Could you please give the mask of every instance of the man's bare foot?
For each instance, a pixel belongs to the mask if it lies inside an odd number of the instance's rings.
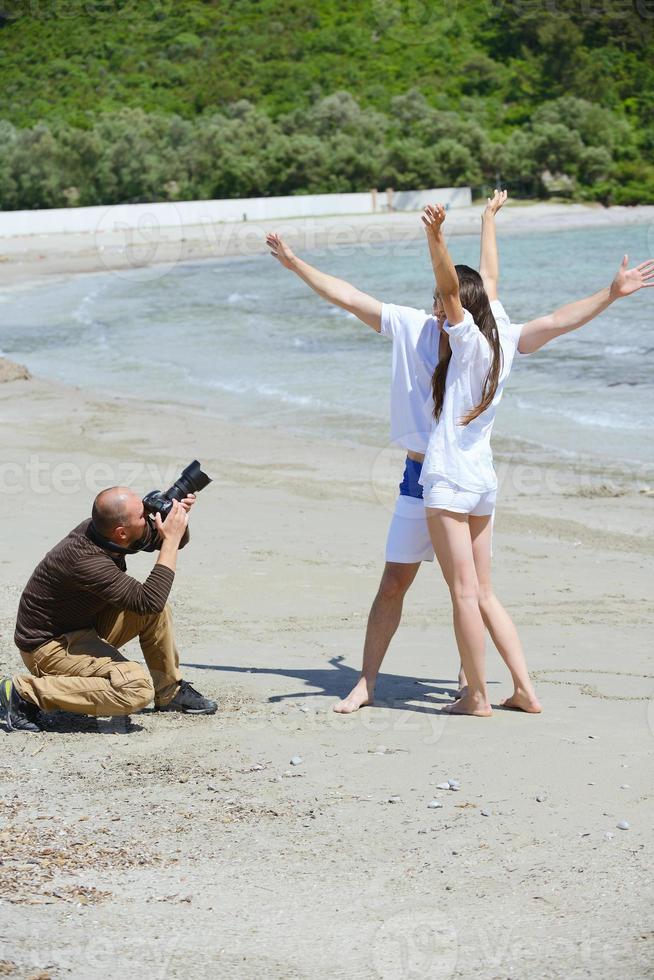
[[[471,695],[466,689],[466,693],[452,704],[448,705],[441,709],[442,713],[457,715],[473,715],[479,717],[488,717],[492,715],[492,709],[490,703],[475,695]]]
[[[364,706],[371,706],[374,702],[374,686],[370,685],[363,677],[357,683],[348,696],[333,706],[334,712],[346,714],[354,712]]]
[[[542,707],[534,692],[527,692],[521,688],[516,688],[512,696],[501,701],[500,706],[506,709],[522,711],[528,713],[542,713]]]

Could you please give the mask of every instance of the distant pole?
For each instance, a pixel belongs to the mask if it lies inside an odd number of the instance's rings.
[[[387,210],[391,213],[394,209],[393,204],[394,192],[394,188],[386,188]]]
[[[370,192],[371,196],[371,204],[372,212],[375,213],[377,212],[378,204],[377,196],[378,192],[376,188],[372,188]]]

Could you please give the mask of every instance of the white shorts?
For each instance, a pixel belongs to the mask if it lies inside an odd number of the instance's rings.
[[[479,493],[461,488],[440,476],[436,475],[432,477],[425,477],[425,482],[423,488],[425,507],[444,510],[476,516],[492,516],[495,509],[497,490],[495,489]]]
[[[387,538],[385,560],[389,562],[408,564],[434,560],[434,552],[431,542],[425,512],[423,499],[403,495],[399,495],[396,502]]]

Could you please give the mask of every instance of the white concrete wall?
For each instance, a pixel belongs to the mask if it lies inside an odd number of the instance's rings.
[[[371,193],[356,194],[308,195],[263,198],[124,205],[24,211],[0,212],[0,237],[35,234],[100,233],[140,227],[177,228],[243,220],[260,221],[284,218],[373,213]],[[453,207],[464,207],[471,204],[471,189],[467,187],[394,192],[392,209],[400,211],[420,210],[426,203],[440,202]],[[387,211],[387,193],[380,190],[377,195],[377,212]]]

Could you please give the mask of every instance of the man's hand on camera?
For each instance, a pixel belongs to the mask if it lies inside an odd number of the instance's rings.
[[[181,505],[188,514],[196,500],[196,494],[190,494],[181,501]]]
[[[162,521],[160,513],[156,513],[155,518],[155,522],[157,529],[162,541],[178,546],[186,531],[188,520],[188,515],[186,510],[180,501],[172,501],[172,507],[165,520],[166,521]]]

